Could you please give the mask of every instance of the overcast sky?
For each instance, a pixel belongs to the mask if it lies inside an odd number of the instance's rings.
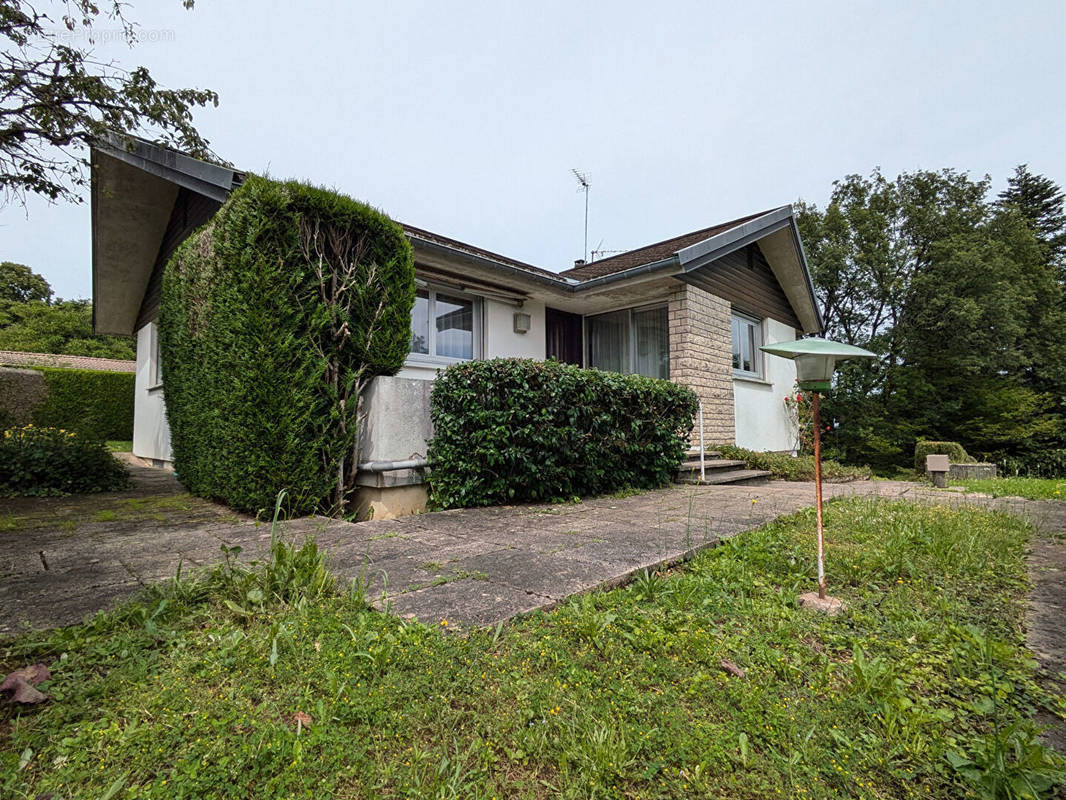
[[[199,0],[191,13],[177,0],[134,0],[128,16],[140,24],[145,41],[132,50],[121,44],[97,44],[98,53],[131,66],[142,64],[165,86],[214,88],[221,104],[195,118],[217,153],[244,170],[324,184],[383,209],[393,218],[553,270],[566,269],[583,253],[584,202],[570,168],[580,168],[591,176],[589,249],[624,250],[803,198],[824,205],[834,179],[880,166],[890,177],[905,169],[955,167],[977,177],[989,172],[998,191],[1019,162],[1066,185],[1066,106],[1063,101],[1066,2],[1011,2],[663,3],[501,2],[232,2]],[[46,277],[63,298],[90,295],[89,207],[32,202],[0,209],[0,259],[26,263]]]

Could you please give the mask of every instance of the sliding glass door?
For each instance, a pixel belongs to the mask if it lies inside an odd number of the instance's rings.
[[[669,349],[668,314],[666,305],[651,308],[629,309],[586,317],[587,366],[610,371],[638,374],[663,379],[669,378]]]

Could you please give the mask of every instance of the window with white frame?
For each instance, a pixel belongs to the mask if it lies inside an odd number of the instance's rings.
[[[163,381],[162,374],[158,324],[151,322],[150,334],[149,372],[148,387],[150,389],[161,387]]]
[[[626,309],[609,313],[586,317],[587,366],[610,371],[636,374],[665,379],[669,378],[669,339],[667,306]]]
[[[763,343],[762,322],[754,318],[741,314],[734,313],[732,317],[732,351],[733,371],[735,376],[761,379],[763,375],[763,354],[759,349]]]
[[[416,299],[411,314],[410,358],[414,360],[449,361],[469,360],[479,356],[480,330],[480,304],[476,298],[457,292],[426,288],[417,290]]]

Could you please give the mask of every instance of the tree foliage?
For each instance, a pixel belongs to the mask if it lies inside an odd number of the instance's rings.
[[[87,184],[85,146],[110,131],[144,136],[201,158],[211,156],[209,145],[192,124],[192,110],[219,101],[214,91],[197,89],[166,89],[158,85],[144,66],[125,71],[116,63],[97,60],[92,48],[94,26],[101,17],[119,26],[128,45],[137,43],[137,27],[124,16],[127,5],[116,0],[100,8],[94,0],[44,0],[47,10],[24,0],[0,0],[0,126],[0,190],[5,202],[35,193],[53,200],[82,201],[79,188]],[[77,41],[86,41],[87,47],[74,46]],[[193,0],[184,0],[185,7],[192,8]]]
[[[87,300],[53,300],[53,291],[47,280],[24,265],[3,261],[0,265],[0,350],[112,358],[130,360],[135,359],[135,346],[132,340],[124,337],[95,335],[92,329],[92,302]]]
[[[87,300],[62,300],[52,303],[37,301],[26,303],[0,303],[0,350],[8,350],[131,360],[135,358],[135,343],[127,337],[95,335],[92,330],[92,302]]]
[[[826,336],[871,349],[881,356],[875,362],[845,362],[825,410],[839,423],[830,440],[846,458],[883,465],[907,463],[917,438],[957,441],[983,457],[1015,456],[1050,446],[1062,436],[1066,386],[1066,308],[1052,244],[1056,236],[1054,202],[1062,212],[1062,193],[1046,179],[1028,175],[1024,200],[989,200],[989,181],[948,170],[905,173],[891,180],[875,170],[869,178],[853,174],[835,183],[830,202],[824,211],[801,202],[798,219],[826,323]]]
[[[42,276],[35,273],[27,266],[9,261],[0,262],[0,302],[5,301],[23,303],[33,301],[47,302],[52,298],[53,292],[50,285]]]
[[[1000,193],[999,198],[1001,204],[1015,207],[1022,215],[1043,247],[1050,262],[1063,266],[1063,260],[1066,255],[1066,197],[1060,187],[1047,177],[1031,173],[1025,163],[1018,166],[1008,182],[1008,187]]]

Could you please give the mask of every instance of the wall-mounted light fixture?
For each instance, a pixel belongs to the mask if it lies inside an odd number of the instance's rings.
[[[515,312],[513,318],[513,329],[515,333],[524,334],[530,331],[531,325],[531,316],[529,313],[521,312]]]

